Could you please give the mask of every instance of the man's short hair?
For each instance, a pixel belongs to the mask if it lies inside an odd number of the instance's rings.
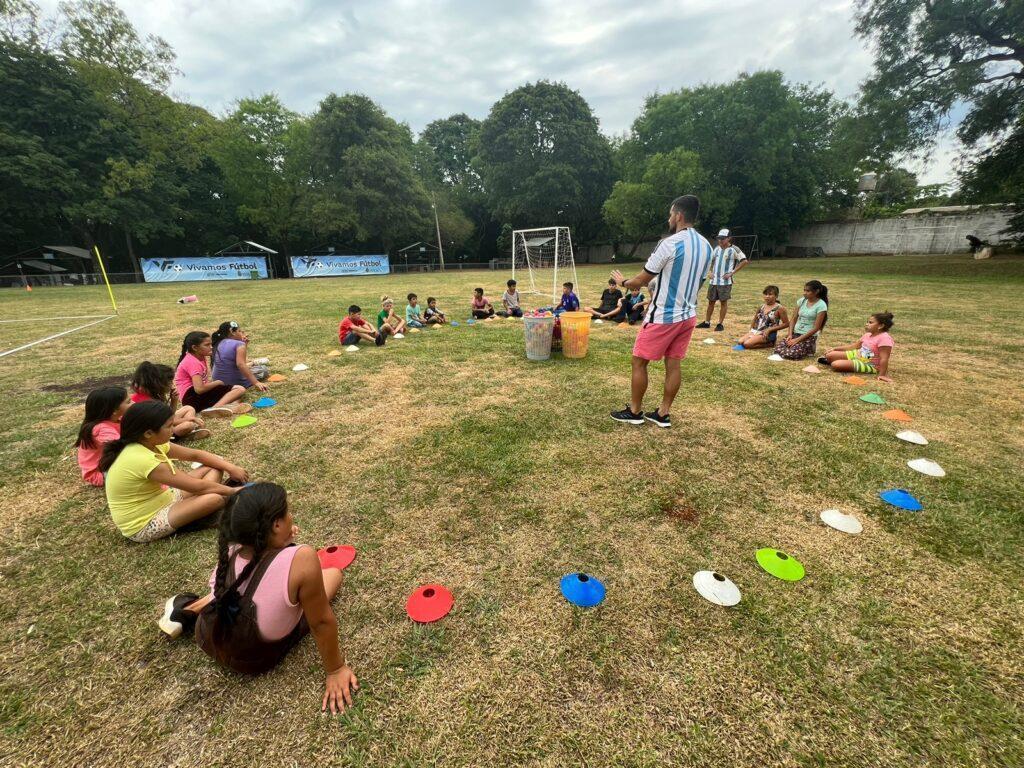
[[[409,293],[407,296],[407,300],[410,301],[414,298],[418,298],[416,293]]]
[[[432,302],[436,302],[436,298],[431,296],[427,298],[427,301],[428,305]]]
[[[349,306],[348,311],[349,314],[355,314],[361,312],[361,307],[354,304]]]
[[[684,219],[687,223],[694,223],[699,213],[700,205],[699,199],[694,195],[684,195],[675,199],[672,203],[671,208],[682,215]]]
[[[564,284],[563,282],[563,287],[566,287],[570,289],[570,292],[574,287],[572,282],[565,282]]]
[[[507,286],[510,287],[517,285],[517,281],[513,279],[509,279],[507,282]]]

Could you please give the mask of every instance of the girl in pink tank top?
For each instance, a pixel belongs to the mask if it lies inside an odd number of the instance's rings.
[[[289,511],[285,489],[273,483],[255,483],[232,497],[221,516],[218,543],[218,564],[210,579],[211,594],[203,598],[189,594],[178,594],[168,600],[158,626],[168,635],[176,638],[186,631],[193,632],[201,647],[218,662],[240,672],[257,674],[274,666],[309,631],[315,635],[327,676],[321,709],[339,713],[349,706],[359,682],[346,661],[338,642],[337,623],[329,602],[341,587],[342,575],[338,568],[321,569],[317,554],[311,547],[293,542],[298,530]]]

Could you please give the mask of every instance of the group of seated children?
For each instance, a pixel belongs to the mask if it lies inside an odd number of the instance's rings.
[[[235,492],[222,482],[222,470],[241,483],[245,472],[212,453],[184,448],[179,442],[207,438],[210,434],[203,417],[231,416],[250,412],[253,406],[240,401],[248,387],[266,391],[245,358],[247,338],[235,322],[223,323],[213,335],[197,330],[185,336],[177,369],[147,361],[140,363],[131,377],[131,395],[122,387],[104,387],[88,393],[84,416],[76,443],[78,463],[85,483],[104,488],[113,521],[125,537],[140,542],[149,542],[222,508],[222,498]],[[204,466],[190,473],[178,472],[170,462],[171,458],[200,462]],[[210,376],[208,360],[214,360],[214,378]]]
[[[185,447],[174,440],[208,436],[202,417],[233,414],[252,408],[239,400],[247,387],[267,388],[250,373],[243,347],[247,341],[235,322],[223,324],[214,335],[194,331],[185,338],[177,374],[168,366],[141,362],[131,379],[132,395],[124,387],[105,387],[89,393],[76,445],[84,480],[94,486],[104,486],[111,518],[125,539],[144,544],[219,518],[218,558],[207,597],[181,593],[167,600],[157,626],[170,637],[193,633],[200,647],[218,663],[241,673],[258,674],[272,668],[308,632],[316,638],[326,677],[320,710],[336,713],[351,705],[358,682],[338,642],[337,625],[330,603],[342,584],[341,568],[320,561],[313,548],[295,543],[298,530],[289,511],[285,488],[271,483],[249,483],[249,472],[214,453]],[[199,467],[188,471],[175,466],[175,462],[193,462]],[[207,360],[213,357],[214,379],[208,373]]]
[[[624,296],[614,279],[609,279],[607,288],[602,292],[600,306],[587,308],[595,320],[607,320],[618,323],[634,324],[642,318],[648,304],[640,288],[633,288]]]
[[[779,300],[779,287],[772,285],[766,286],[763,292],[763,302],[754,315],[749,331],[737,341],[746,349],[773,348],[774,353],[786,359],[797,360],[812,356],[816,353],[817,342],[828,316],[828,289],[818,279],[805,283],[804,292],[791,316]],[[894,324],[893,314],[887,312],[871,314],[865,326],[865,332],[858,342],[830,349],[816,361],[838,372],[853,372],[865,374],[878,374],[880,381],[891,382],[888,371],[894,340],[888,332]],[[779,333],[788,329],[788,335],[780,340]]]
[[[346,347],[358,345],[362,341],[371,342],[378,346],[383,346],[388,335],[396,339],[403,339],[405,331],[412,329],[419,329],[432,325],[442,325],[448,322],[446,316],[438,307],[436,298],[428,297],[426,310],[421,313],[418,303],[418,297],[414,292],[407,295],[407,304],[404,321],[394,310],[394,302],[388,295],[381,296],[381,309],[377,316],[376,327],[363,317],[361,307],[355,304],[348,306],[347,315],[340,323],[338,334],[339,342]]]

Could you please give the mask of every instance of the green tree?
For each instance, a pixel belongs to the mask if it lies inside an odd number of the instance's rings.
[[[224,121],[214,144],[213,153],[225,179],[229,204],[234,206],[240,219],[264,233],[273,245],[286,255],[290,253],[292,241],[313,229],[316,217],[325,215],[324,200],[316,196],[311,177],[310,140],[309,121],[284,107],[276,95],[266,94],[260,97],[240,100],[235,109]],[[334,210],[331,216],[340,217],[342,213]]]
[[[414,169],[414,147],[410,130],[385,114],[381,108],[365,96],[331,94],[322,101],[310,124],[311,163],[315,176],[331,202],[324,211],[335,211],[338,219],[321,222],[325,230],[361,244],[378,244],[388,250],[407,242],[428,237],[433,228],[429,197],[423,182]]]
[[[73,69],[49,53],[9,40],[0,47],[0,211],[0,240],[9,252],[38,244],[38,238],[52,237],[54,230],[82,229],[87,226],[86,218],[92,200],[102,197],[102,184],[108,168],[108,160],[128,138],[115,132],[109,112]]]
[[[476,162],[493,216],[500,221],[513,221],[518,226],[570,225],[576,236],[584,239],[600,226],[600,209],[613,183],[611,150],[608,140],[599,132],[598,121],[581,95],[563,84],[542,81],[515,89],[497,102],[481,125]]]
[[[903,153],[927,150],[957,112],[966,112],[956,131],[967,150],[965,167],[961,175],[962,198],[971,202],[1015,202],[1024,208],[1024,187],[1020,170],[1024,165],[1024,3],[1014,0],[858,0],[857,31],[875,50],[874,72],[862,88],[861,107],[867,125],[885,127],[871,134],[876,155],[884,161]],[[1011,229],[1024,236],[1024,212],[1013,220]]]
[[[439,183],[457,190],[479,190],[480,184],[479,175],[472,163],[475,145],[481,122],[461,113],[446,118],[435,120],[428,124],[420,135],[417,145],[424,151],[422,155],[425,174]]]
[[[848,109],[828,92],[786,83],[780,72],[770,71],[741,76],[729,84],[699,86],[649,98],[622,150],[631,160],[624,165],[634,174],[647,163],[638,160],[679,148],[695,152],[711,175],[706,186],[708,198],[701,220],[714,227],[728,226],[755,233],[766,239],[780,239],[790,230],[826,212],[847,206],[853,200],[856,159],[843,132]]]
[[[722,211],[727,209],[727,204],[721,201],[711,202],[720,192],[709,187],[709,174],[704,170],[696,153],[680,148],[665,153],[656,153],[646,160],[644,172],[639,182],[617,181],[603,208],[604,219],[610,230],[633,244],[628,256],[632,257],[641,243],[665,228],[668,208],[672,201],[681,194],[697,194],[704,205]]]

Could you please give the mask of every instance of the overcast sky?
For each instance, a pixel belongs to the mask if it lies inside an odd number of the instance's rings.
[[[824,85],[843,98],[851,98],[870,69],[871,55],[853,34],[852,0],[562,0],[415,2],[411,0],[245,0],[117,0],[139,31],[163,36],[175,49],[181,74],[173,84],[174,95],[222,114],[235,99],[273,91],[292,109],[310,113],[327,93],[362,92],[381,104],[390,115],[419,131],[432,119],[462,112],[481,119],[503,94],[521,84],[543,78],[565,82],[590,102],[607,134],[623,133],[640,111],[645,95],[708,82],[725,82],[740,73],[769,68],[782,70],[791,81]],[[945,141],[921,180],[935,183],[951,178],[950,143]],[[41,5],[52,13],[57,0],[42,0]]]

